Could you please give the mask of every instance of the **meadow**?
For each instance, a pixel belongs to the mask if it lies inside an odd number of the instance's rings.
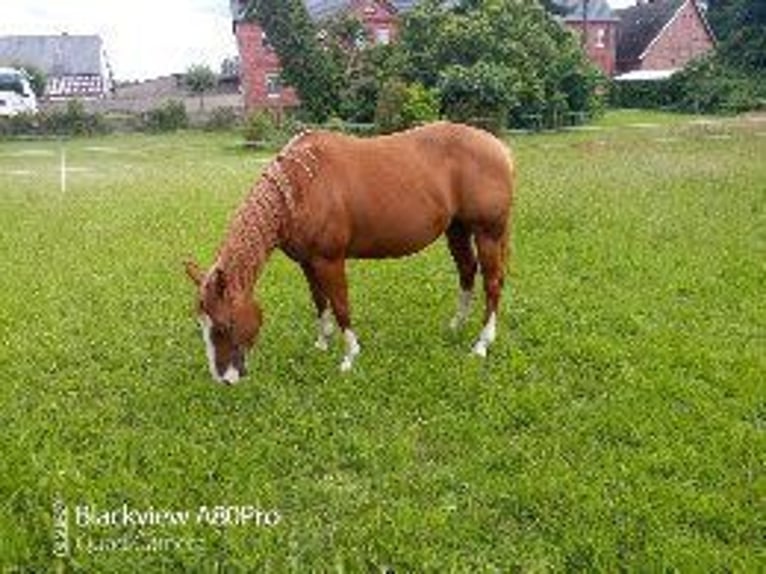
[[[231,388],[211,381],[193,312],[191,287],[180,263],[190,255],[209,265],[234,210],[271,156],[242,149],[237,134],[114,135],[93,139],[0,142],[0,572],[757,572],[766,566],[766,122],[753,117],[704,122],[689,117],[612,113],[590,129],[554,134],[510,135],[519,171],[511,262],[496,342],[484,363],[468,353],[481,324],[479,309],[458,335],[446,329],[457,298],[457,278],[443,241],[414,258],[350,264],[352,308],[363,351],[351,374],[340,374],[341,342],[324,354],[315,350],[312,306],[300,271],[281,254],[274,254],[256,290],[267,319],[246,380]],[[60,150],[67,151],[66,191],[61,190]]]

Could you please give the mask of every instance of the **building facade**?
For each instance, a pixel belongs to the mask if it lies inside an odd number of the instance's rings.
[[[688,63],[713,49],[715,45],[715,37],[707,21],[702,5],[696,0],[644,0],[631,7],[617,12],[620,19],[616,52],[616,72],[621,75],[637,72],[662,72],[668,75],[683,68]]]
[[[22,66],[32,66],[44,72],[47,79],[44,98],[52,100],[73,98],[86,99],[103,98],[110,94],[113,88],[112,74],[101,37],[96,35],[38,35],[6,36],[0,37],[0,65]]]
[[[277,109],[296,106],[299,102],[295,89],[282,84],[280,77],[281,66],[277,55],[260,25],[255,21],[246,17],[245,10],[248,0],[231,0],[234,32],[240,56],[240,71],[245,109],[273,108]],[[342,13],[347,13],[359,19],[367,33],[368,41],[379,43],[389,43],[395,39],[400,14],[413,6],[415,0],[304,0],[309,14],[317,22],[331,18]]]

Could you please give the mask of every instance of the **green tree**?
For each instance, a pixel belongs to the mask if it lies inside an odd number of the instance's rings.
[[[762,0],[711,0],[709,4],[708,17],[719,42],[718,52],[722,62],[731,67],[744,71],[766,71],[766,3]]]
[[[198,95],[200,99],[200,109],[204,109],[204,94],[215,86],[217,82],[217,76],[207,65],[193,65],[187,69],[185,76],[185,83],[188,89],[193,93]]]
[[[441,89],[443,110],[451,117],[465,121],[467,114],[504,123],[506,117],[515,125],[527,123],[532,118],[556,126],[567,112],[591,112],[596,109],[597,99],[595,95],[598,74],[585,57],[574,34],[566,30],[537,2],[520,2],[513,0],[465,0],[448,4],[438,0],[423,0],[405,19],[401,34],[401,40],[406,62],[404,69],[405,79]]]
[[[313,120],[322,121],[332,114],[338,101],[341,73],[335,61],[322,45],[316,28],[311,20],[302,0],[250,0],[245,11],[246,16],[259,22],[280,59],[284,81],[295,88],[302,101],[303,106]]]

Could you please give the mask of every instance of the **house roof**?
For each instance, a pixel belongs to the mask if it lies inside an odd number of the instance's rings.
[[[608,4],[607,0],[589,0],[587,12],[587,21],[617,21],[619,20]],[[585,10],[583,0],[556,0],[555,3],[562,8],[563,14],[563,20],[566,22],[580,22],[584,20]]]
[[[352,4],[352,0],[303,0],[312,19],[316,20],[320,20],[331,17],[349,8]],[[237,21],[244,19],[244,10],[247,3],[242,0],[230,0],[231,11],[233,19]],[[385,0],[398,12],[405,12],[413,8],[418,0]]]
[[[36,66],[49,76],[88,75],[102,75],[104,70],[103,51],[103,40],[97,35],[68,35],[54,36],[0,36],[0,64]]]
[[[634,61],[639,59],[653,41],[670,21],[686,0],[655,0],[651,2],[641,3],[622,10],[617,11],[620,21],[620,29],[618,37],[616,55],[618,61]]]

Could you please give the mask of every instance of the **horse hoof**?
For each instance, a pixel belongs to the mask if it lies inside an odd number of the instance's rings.
[[[353,364],[353,360],[351,358],[347,357],[345,358],[344,358],[340,366],[341,373],[342,372],[350,372],[352,368]]]
[[[484,341],[480,341],[475,344],[472,350],[473,354],[481,358],[486,358],[487,354],[487,347]]]
[[[317,339],[314,344],[315,349],[316,349],[323,352],[327,351],[329,347],[328,343],[326,339]]]

